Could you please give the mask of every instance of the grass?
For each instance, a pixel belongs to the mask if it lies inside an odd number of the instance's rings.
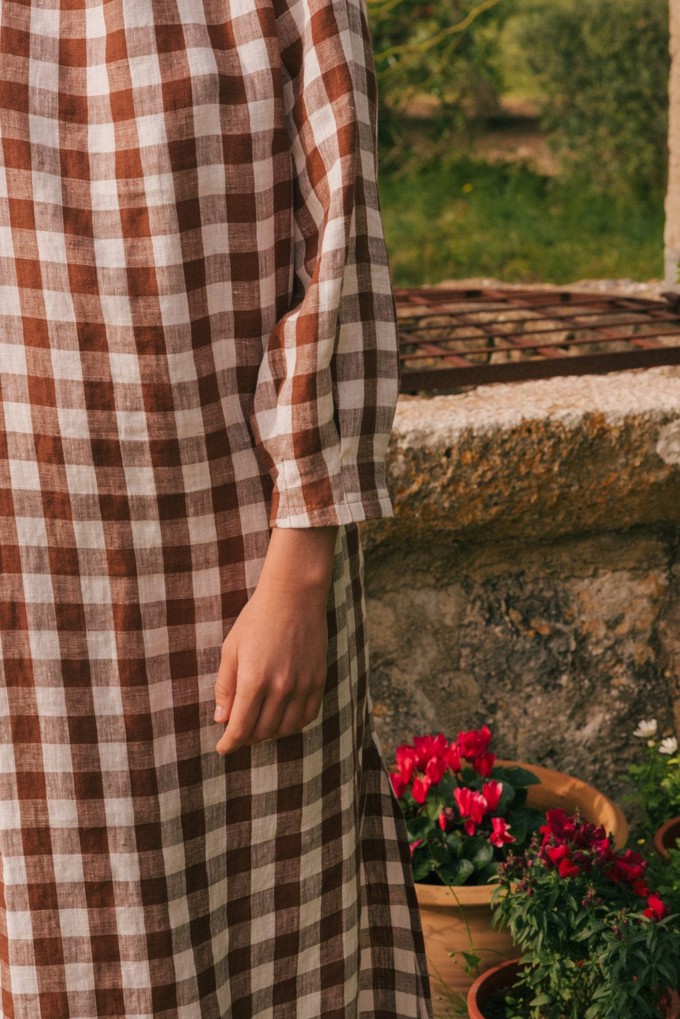
[[[416,172],[379,172],[380,201],[394,286],[415,286],[433,284],[449,278],[492,276],[507,282],[544,282],[562,284],[585,278],[629,278],[641,280],[663,277],[663,204],[641,205],[587,192],[584,187],[538,173],[530,164],[519,162],[488,163],[464,157],[432,160]]]

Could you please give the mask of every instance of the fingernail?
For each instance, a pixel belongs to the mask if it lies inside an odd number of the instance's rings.
[[[214,716],[214,720],[217,722],[221,722],[225,720],[227,715],[226,708],[223,706],[218,704],[215,709]]]

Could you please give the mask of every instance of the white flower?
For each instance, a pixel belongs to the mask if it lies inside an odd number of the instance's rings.
[[[659,746],[659,752],[663,754],[672,755],[676,753],[678,749],[678,740],[674,737],[666,737],[661,742]]]
[[[647,739],[656,735],[658,726],[655,718],[647,720],[641,720],[638,725],[638,726],[634,731],[633,735],[638,737]]]

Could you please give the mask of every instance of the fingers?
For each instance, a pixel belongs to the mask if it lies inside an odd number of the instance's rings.
[[[226,729],[216,746],[218,753],[227,754],[247,744],[250,740],[252,732],[265,696],[265,691],[261,688],[254,687],[246,682],[240,682],[237,687]]]
[[[216,721],[224,721],[229,718],[236,693],[238,664],[236,652],[228,637],[223,643],[220,663],[216,677],[214,688],[214,692],[216,707],[214,717]]]
[[[250,737],[250,742],[257,742],[273,738],[279,730],[282,718],[290,706],[297,703],[286,698],[278,699],[274,696],[268,696],[263,702]]]
[[[309,724],[318,716],[324,691],[314,691],[311,695],[302,696],[274,694],[267,696],[266,691],[260,691],[260,696],[254,697],[252,691],[246,693],[244,689],[242,695],[237,694],[229,721],[224,734],[217,744],[216,749],[220,754],[228,754],[243,746],[296,733]]]
[[[312,695],[301,701],[296,700],[290,702],[280,721],[276,735],[280,737],[292,734],[299,731],[314,720],[318,716],[321,699],[317,695]]]

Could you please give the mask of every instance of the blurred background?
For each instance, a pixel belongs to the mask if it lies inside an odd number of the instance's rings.
[[[492,277],[508,282],[565,282],[591,278],[660,279],[663,275],[664,198],[667,184],[668,146],[669,12],[666,0],[384,0],[366,0],[379,84],[379,189],[394,286],[421,286],[449,279]]]

